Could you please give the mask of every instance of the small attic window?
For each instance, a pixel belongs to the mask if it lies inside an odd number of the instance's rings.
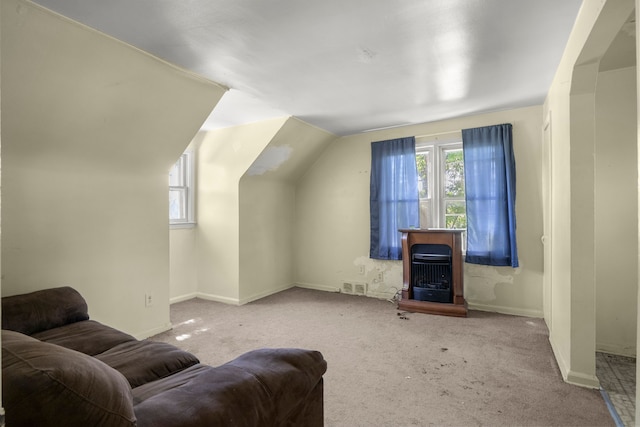
[[[169,171],[169,220],[171,226],[191,226],[195,224],[194,205],[194,155],[192,151],[185,151]]]

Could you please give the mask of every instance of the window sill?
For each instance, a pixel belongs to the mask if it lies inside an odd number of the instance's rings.
[[[184,223],[170,223],[170,229],[184,229],[195,228],[196,224],[195,222],[186,222]]]

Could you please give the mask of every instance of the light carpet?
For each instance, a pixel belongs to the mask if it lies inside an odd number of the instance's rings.
[[[190,300],[171,305],[172,330],[151,338],[171,343],[196,354],[204,364],[220,365],[249,350],[265,347],[299,347],[321,351],[328,363],[328,370],[324,378],[325,426],[615,426],[600,392],[563,383],[548,340],[548,331],[542,319],[503,315],[472,310],[466,318],[400,312],[390,301],[298,288],[291,289],[242,306],[235,306],[199,299]]]

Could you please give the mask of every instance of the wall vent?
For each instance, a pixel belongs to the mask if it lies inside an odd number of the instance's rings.
[[[367,293],[367,284],[365,283],[355,283],[354,285],[353,292],[354,294],[359,295],[366,295]]]
[[[347,282],[343,282],[342,287],[342,293],[351,294],[355,293],[354,292],[354,285],[351,283]]]
[[[364,282],[358,282],[344,281],[341,288],[340,292],[343,293],[353,295],[367,295],[368,284]]]

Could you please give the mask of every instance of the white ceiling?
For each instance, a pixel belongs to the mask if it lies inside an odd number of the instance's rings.
[[[419,123],[484,112],[541,104],[544,100],[581,4],[579,0],[209,0],[34,0],[39,4],[230,88],[205,124],[207,129],[229,126],[286,115],[295,116],[306,122],[339,135],[351,134],[373,129]]]

